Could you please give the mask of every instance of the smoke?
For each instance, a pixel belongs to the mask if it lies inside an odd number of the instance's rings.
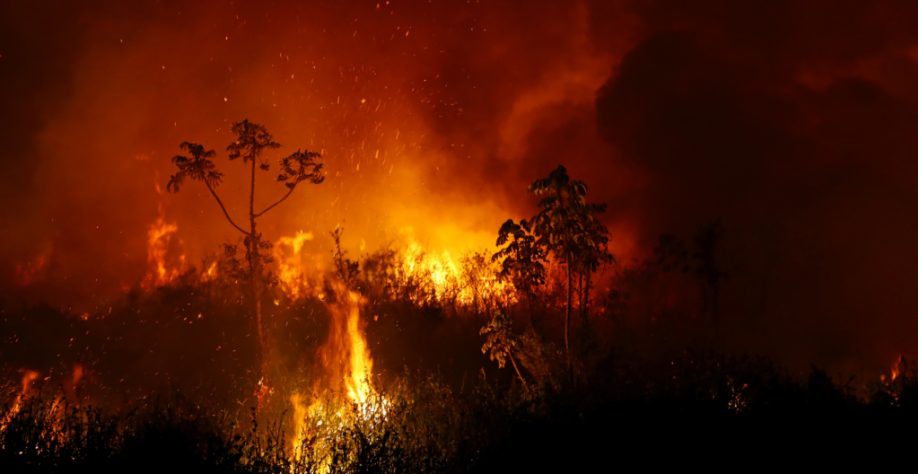
[[[643,241],[647,247],[655,234],[670,231],[689,233],[699,224],[721,216],[727,227],[725,260],[733,277],[724,284],[725,306],[733,319],[735,349],[772,353],[856,372],[888,364],[899,352],[914,353],[918,300],[909,289],[918,283],[913,270],[918,254],[910,244],[918,235],[918,226],[909,216],[918,203],[911,177],[915,175],[916,85],[915,37],[908,25],[918,11],[904,2],[742,2],[706,2],[703,8],[690,8],[677,2],[654,2],[637,7],[646,34],[622,60],[617,71],[600,90],[596,103],[600,136],[619,150],[621,158],[647,172],[647,182],[634,199],[641,216]]]
[[[248,205],[246,171],[224,154],[232,122],[247,119],[265,125],[284,146],[266,158],[275,168],[259,177],[255,209],[271,205],[286,189],[272,182],[277,159],[303,148],[321,152],[329,175],[322,185],[304,187],[262,219],[260,226],[269,240],[312,231],[311,253],[328,254],[327,231],[345,225],[344,246],[354,253],[408,238],[454,254],[492,244],[501,221],[530,217],[535,203],[524,187],[561,164],[590,185],[589,200],[610,204],[605,219],[613,235],[612,250],[624,260],[646,257],[662,232],[690,236],[700,224],[722,217],[726,232],[721,251],[730,276],[723,286],[723,313],[732,326],[732,347],[857,370],[878,367],[913,348],[918,302],[914,296],[916,251],[914,143],[918,8],[905,1],[852,2],[728,1],[418,2],[195,2],[102,2],[82,9],[55,2],[3,6],[0,42],[0,90],[5,105],[0,136],[7,145],[2,166],[3,272],[0,282],[6,293],[90,307],[140,281],[147,270],[147,231],[164,205],[165,221],[177,224],[170,253],[185,254],[192,264],[238,237],[205,189],[191,182],[177,195],[163,194],[180,141],[196,141],[218,152],[217,163],[227,176],[217,191],[240,220]],[[15,267],[39,261],[46,262],[25,287],[16,283]]]

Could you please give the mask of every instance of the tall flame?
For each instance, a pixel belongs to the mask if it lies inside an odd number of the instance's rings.
[[[302,250],[305,243],[313,239],[313,235],[310,231],[305,233],[301,232],[292,237],[281,237],[274,245],[273,255],[277,265],[277,277],[282,290],[293,300],[305,296],[305,292],[308,287],[305,268],[303,264],[303,255]]]
[[[328,340],[319,350],[319,357],[325,377],[320,386],[331,388],[332,396],[339,396],[341,400],[354,403],[363,416],[380,407],[372,406],[375,392],[369,381],[372,374],[373,363],[363,331],[360,310],[366,299],[358,293],[345,288],[341,283],[334,286],[338,302],[326,304],[332,318]],[[314,416],[328,409],[320,400],[316,400],[307,408],[305,397],[295,392],[289,399],[294,407],[295,427],[293,444],[294,452],[304,444],[306,437],[306,416]],[[385,400],[381,409],[385,415]]]
[[[3,420],[0,420],[0,431],[3,431],[16,414],[20,411],[25,400],[29,398],[31,394],[31,384],[37,379],[40,374],[38,372],[30,370],[25,370],[21,383],[22,389],[15,399],[10,410],[7,413]]]
[[[176,223],[166,223],[165,218],[165,209],[161,202],[159,208],[159,214],[155,222],[149,226],[147,246],[148,260],[150,270],[144,282],[143,287],[155,287],[169,284],[181,274],[185,266],[185,255],[180,255],[178,264],[171,264],[166,257],[173,234],[179,230]]]

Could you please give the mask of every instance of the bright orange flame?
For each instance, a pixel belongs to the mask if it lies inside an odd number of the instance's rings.
[[[313,239],[313,235],[310,231],[305,233],[301,232],[292,237],[281,237],[274,245],[273,255],[277,265],[277,275],[281,289],[293,300],[305,296],[308,287],[307,274],[303,260],[304,254],[302,250],[305,243]]]
[[[164,206],[160,203],[159,208],[159,215],[154,223],[150,225],[148,232],[148,241],[147,245],[148,261],[151,268],[142,286],[148,288],[166,285],[172,282],[181,274],[185,267],[185,255],[180,255],[178,265],[169,264],[166,258],[172,236],[178,230],[177,223],[166,223]]]
[[[363,331],[363,326],[360,315],[360,307],[366,303],[366,299],[358,293],[349,290],[339,283],[335,289],[338,301],[334,304],[327,304],[332,319],[328,341],[318,350],[326,376],[323,386],[327,384],[335,390],[346,395],[348,401],[355,404],[362,415],[366,416],[380,407],[374,405],[371,399],[375,392],[369,380],[372,374],[373,363]],[[293,444],[294,452],[303,445],[306,436],[305,425],[307,416],[315,416],[327,408],[318,399],[307,407],[303,395],[295,393],[289,398],[294,407],[295,427]],[[387,402],[383,400],[382,409],[384,415]],[[327,471],[327,465],[322,470]]]
[[[406,282],[424,283],[429,282],[431,286],[425,297],[428,301],[433,299],[440,300],[452,298],[462,304],[470,304],[481,299],[501,299],[505,301],[513,301],[515,297],[514,289],[510,283],[500,281],[496,278],[497,270],[487,256],[476,260],[475,255],[471,253],[461,259],[461,264],[457,265],[449,251],[444,250],[440,255],[429,253],[417,241],[411,240],[402,255],[402,265],[395,269],[396,277]]]
[[[891,381],[893,382],[899,377],[900,373],[899,365],[902,361],[902,357],[900,356],[896,358],[896,363],[892,366],[891,373]]]
[[[21,410],[22,404],[30,395],[31,389],[31,384],[37,379],[40,374],[37,372],[30,370],[25,370],[21,381],[22,389],[15,399],[11,408],[2,421],[0,421],[0,431],[4,430],[13,417]]]
[[[205,271],[201,273],[200,278],[201,281],[210,281],[214,280],[217,276],[218,270],[217,266],[217,262],[215,259],[208,267]]]

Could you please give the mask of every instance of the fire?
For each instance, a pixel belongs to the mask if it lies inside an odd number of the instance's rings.
[[[335,288],[338,302],[326,304],[332,317],[328,341],[318,350],[325,378],[316,388],[329,387],[333,399],[338,397],[341,401],[353,403],[361,416],[368,416],[380,409],[385,416],[387,401],[373,400],[376,393],[370,382],[373,367],[373,363],[363,331],[363,323],[361,319],[361,307],[367,300],[361,295],[338,284]],[[316,400],[307,407],[305,397],[295,392],[289,399],[294,407],[295,427],[293,444],[294,452],[303,448],[307,436],[306,423],[308,417],[321,417],[330,407],[324,405],[321,400]],[[339,419],[343,416],[340,408],[336,414]]]
[[[427,252],[415,241],[411,241],[403,254],[403,266],[400,270],[404,277],[424,279],[426,277],[430,279],[434,286],[432,294],[428,298],[444,299],[451,290],[458,290],[459,272],[449,252],[445,250],[438,256]]]
[[[320,359],[323,363],[323,368],[331,382],[331,387],[346,394],[350,401],[359,405],[365,404],[373,391],[369,381],[372,371],[373,363],[363,333],[363,326],[360,315],[361,305],[367,302],[363,296],[338,284],[336,290],[338,302],[326,304],[332,317],[328,342],[319,349]]]
[[[310,231],[305,233],[301,232],[292,237],[282,237],[274,244],[273,255],[277,265],[277,275],[281,289],[293,300],[303,297],[308,288],[307,275],[302,261],[305,254],[302,250],[305,243],[313,239],[313,235]]]
[[[427,251],[415,241],[411,240],[400,255],[399,265],[395,269],[395,279],[405,286],[415,286],[423,288],[414,303],[424,303],[433,300],[454,300],[462,305],[475,304],[480,301],[494,301],[499,299],[506,302],[514,301],[515,295],[512,285],[498,280],[496,267],[490,260],[490,254],[469,252],[456,262],[449,251],[445,250],[439,255]]]
[[[11,408],[2,421],[0,421],[0,431],[4,430],[13,417],[20,411],[24,402],[30,397],[32,384],[40,375],[38,372],[30,370],[25,370],[21,381],[22,389],[15,399]]]
[[[172,235],[178,231],[177,223],[166,223],[164,206],[160,203],[159,208],[159,215],[154,223],[149,226],[148,233],[147,251],[150,270],[142,286],[149,288],[166,285],[172,282],[185,270],[185,255],[180,256],[177,264],[170,264],[166,259]]]
[[[213,261],[201,275],[200,277],[201,281],[210,281],[217,277],[217,260]]]

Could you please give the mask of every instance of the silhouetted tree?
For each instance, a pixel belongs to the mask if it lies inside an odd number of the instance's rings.
[[[656,263],[664,273],[676,270],[693,274],[702,281],[702,296],[704,303],[702,310],[710,309],[712,324],[715,329],[715,339],[719,338],[720,325],[719,312],[720,281],[729,277],[728,273],[722,270],[716,256],[718,245],[722,237],[723,231],[720,217],[710,223],[701,225],[695,233],[691,254],[682,240],[671,234],[659,235],[659,245],[652,250],[657,259]]]
[[[658,246],[653,249],[653,255],[657,257],[656,263],[664,273],[679,269],[683,272],[689,272],[688,255],[688,250],[686,250],[682,240],[671,234],[663,234],[658,237],[659,242]]]
[[[723,231],[720,217],[710,223],[701,225],[696,233],[694,238],[695,250],[691,256],[697,263],[693,270],[696,275],[705,283],[710,292],[711,314],[715,332],[715,340],[719,338],[720,327],[719,308],[720,281],[730,276],[720,268],[716,255],[717,246],[722,237]]]
[[[245,265],[235,257],[238,250],[235,245],[226,245],[224,250],[232,275],[248,284],[252,300],[252,313],[257,328],[262,389],[266,389],[265,379],[268,375],[269,342],[266,337],[261,316],[261,297],[264,285],[277,283],[274,274],[264,272],[264,266],[272,261],[271,257],[261,252],[272,247],[270,242],[262,240],[262,235],[257,230],[257,219],[289,197],[300,183],[306,181],[315,184],[323,183],[322,164],[314,161],[321,156],[316,152],[298,151],[280,160],[281,173],[276,180],[284,183],[289,191],[273,204],[258,212],[254,208],[256,167],[268,172],[270,165],[261,157],[265,150],[276,149],[281,146],[263,126],[245,120],[232,125],[232,130],[237,139],[227,147],[230,160],[243,159],[243,163],[251,163],[251,183],[249,197],[249,229],[244,229],[232,219],[215,189],[221,183],[223,175],[211,160],[216,154],[214,150],[205,150],[203,145],[191,142],[180,143],[180,149],[187,151],[191,156],[176,155],[172,160],[179,170],[169,181],[166,189],[177,193],[186,179],[203,182],[219,204],[226,218],[233,227],[244,235]]]
[[[492,262],[500,262],[500,270],[498,277],[504,281],[509,281],[520,291],[524,293],[527,297],[531,321],[534,317],[532,305],[533,295],[535,288],[545,283],[545,269],[544,264],[547,255],[545,249],[537,244],[535,236],[530,232],[531,226],[526,220],[522,220],[518,225],[511,218],[500,227],[496,246],[506,246],[491,256]]]
[[[343,233],[343,227],[336,227],[330,234],[334,241],[335,246],[332,250],[334,264],[338,275],[348,288],[353,289],[360,272],[359,267],[359,262],[346,258],[347,251],[342,250],[340,244],[340,239]]]
[[[609,238],[607,228],[594,218],[595,214],[605,211],[605,204],[599,205],[587,205],[576,208],[582,214],[578,216],[582,222],[582,233],[577,242],[577,263],[576,267],[578,274],[580,313],[584,325],[587,321],[589,308],[589,296],[592,283],[592,276],[600,266],[615,262],[615,257],[607,251]]]
[[[485,343],[482,347],[482,353],[486,353],[491,352],[489,356],[492,361],[496,360],[501,369],[505,366],[506,358],[510,360],[517,374],[525,389],[528,391],[528,386],[517,366],[513,353],[519,348],[520,341],[519,336],[513,333],[512,319],[498,308],[494,313],[487,326],[483,327],[480,331],[480,335],[485,335],[487,338]]]
[[[583,181],[570,179],[565,168],[560,165],[546,178],[537,180],[527,188],[527,193],[546,195],[539,203],[540,212],[531,219],[532,230],[537,238],[536,243],[552,252],[557,261],[566,265],[568,294],[565,321],[565,347],[569,372],[573,381],[573,374],[569,340],[570,319],[573,296],[573,272],[585,255],[597,246],[595,215],[605,211],[606,204],[588,204],[585,200],[587,186]]]

